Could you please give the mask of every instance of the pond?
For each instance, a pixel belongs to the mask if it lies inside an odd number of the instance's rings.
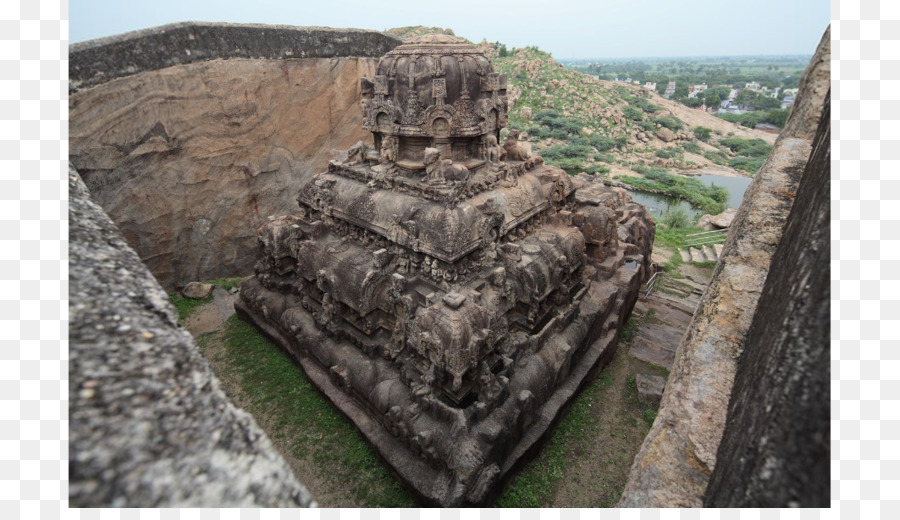
[[[728,177],[716,175],[704,174],[699,176],[695,177],[708,186],[714,184],[724,187],[728,190],[730,195],[729,199],[726,203],[727,207],[738,209],[743,199],[744,194],[747,188],[752,181],[752,178],[746,177]]]
[[[662,217],[668,205],[680,207],[692,218],[699,217],[705,213],[701,210],[693,208],[689,203],[676,198],[655,194],[628,190],[634,200],[648,208],[656,220]],[[704,174],[695,177],[708,186],[715,184],[726,188],[729,193],[729,199],[726,203],[726,207],[738,209],[742,201],[744,194],[752,179],[747,177],[729,177],[716,175]]]

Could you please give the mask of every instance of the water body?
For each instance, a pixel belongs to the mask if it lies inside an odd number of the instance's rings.
[[[746,177],[728,177],[708,174],[705,174],[695,177],[708,186],[714,184],[724,187],[728,190],[730,195],[729,199],[726,203],[727,207],[738,209],[743,199],[745,191],[752,181],[752,178]]]
[[[647,207],[655,220],[659,221],[662,217],[669,206],[676,207],[681,207],[692,219],[703,214],[704,212],[694,208],[688,203],[679,199],[662,195],[636,191],[628,190],[631,195],[633,200]]]
[[[688,203],[679,199],[662,195],[628,190],[634,200],[648,208],[655,219],[659,220],[664,214],[668,206],[681,207],[692,219],[701,216],[704,212],[693,207]],[[744,194],[752,179],[747,177],[730,177],[706,174],[695,177],[708,186],[714,185],[725,187],[729,193],[729,198],[726,202],[726,207],[738,209],[742,201]]]

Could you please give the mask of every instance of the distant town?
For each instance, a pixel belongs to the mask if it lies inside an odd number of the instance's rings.
[[[810,56],[743,56],[737,57],[666,58],[652,58],[637,60],[560,60],[565,66],[609,81],[640,85],[666,98],[752,128],[776,132],[784,123],[797,95],[797,85]]]

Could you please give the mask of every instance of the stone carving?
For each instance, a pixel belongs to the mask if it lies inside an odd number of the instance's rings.
[[[400,477],[425,503],[449,506],[485,504],[495,496],[515,463],[545,435],[567,400],[595,368],[609,359],[646,271],[654,229],[652,217],[628,197],[596,184],[588,185],[526,153],[513,130],[504,148],[508,160],[500,162],[499,131],[506,124],[505,77],[494,72],[491,63],[470,44],[449,36],[429,35],[399,46],[383,58],[372,81],[362,80],[368,101],[364,127],[373,133],[375,149],[361,144],[298,189],[299,214],[274,220],[260,231],[261,258],[254,277],[244,283],[237,307],[240,316],[258,325],[296,357],[313,382],[350,418]]]
[[[497,137],[493,134],[486,134],[483,139],[483,147],[484,149],[482,157],[490,163],[497,163],[500,159],[500,148],[498,145]]]
[[[506,152],[506,161],[526,161],[530,157],[526,149],[518,143],[519,132],[514,129],[510,130],[503,147]]]

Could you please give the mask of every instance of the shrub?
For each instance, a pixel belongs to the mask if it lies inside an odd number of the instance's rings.
[[[687,152],[697,154],[701,153],[701,149],[699,145],[692,141],[687,141],[682,144],[683,149]]]
[[[693,131],[695,136],[699,139],[703,141],[707,141],[710,137],[712,130],[709,128],[701,126],[697,126]]]
[[[564,170],[570,174],[575,174],[586,170],[581,159],[580,158],[566,157],[554,160],[552,164]]]
[[[680,154],[674,149],[663,148],[656,150],[655,155],[658,157],[666,159],[675,157]]]
[[[646,113],[651,114],[661,110],[661,108],[651,103],[647,100],[643,98],[635,98],[631,104]]]
[[[734,137],[720,140],[720,144],[724,145],[738,155],[750,157],[767,157],[771,152],[773,146],[761,139],[745,139]]]
[[[679,205],[670,205],[667,206],[663,215],[662,222],[666,227],[671,229],[682,228],[686,228],[691,224],[691,220],[687,212],[684,208]]]
[[[728,158],[723,152],[719,151],[713,152],[708,152],[704,154],[704,157],[709,160],[718,165],[726,165],[729,163]]]
[[[783,129],[790,111],[786,109],[772,109],[774,110],[746,112],[742,114],[717,114],[717,117],[750,128],[754,128],[757,124],[764,123],[769,123]]]
[[[640,109],[630,106],[625,106],[622,110],[623,116],[628,119],[634,121],[643,121],[643,113]]]
[[[756,173],[765,161],[765,158],[757,157],[735,157],[729,161],[729,166],[735,169],[745,171],[752,174]]]
[[[604,135],[596,134],[590,137],[590,144],[600,152],[603,152],[613,148],[616,146],[615,140]]]
[[[549,131],[543,127],[538,125],[532,125],[525,128],[525,132],[530,136],[539,138],[543,138],[549,136]]]
[[[610,168],[603,164],[594,164],[587,168],[587,172],[593,174],[607,174],[610,172]]]
[[[571,136],[568,140],[569,145],[576,145],[590,147],[590,140],[582,135]]]
[[[653,122],[660,125],[673,131],[677,131],[683,128],[683,124],[677,117],[669,115],[671,116],[663,116],[653,119]]]

